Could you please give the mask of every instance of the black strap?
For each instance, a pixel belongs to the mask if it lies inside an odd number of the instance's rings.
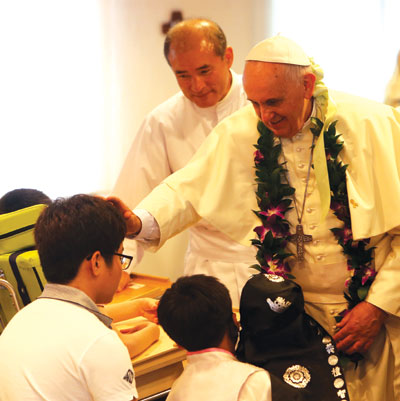
[[[17,282],[18,287],[18,291],[24,305],[25,306],[31,302],[31,300],[28,294],[27,289],[22,279],[16,260],[19,255],[27,251],[29,249],[25,249],[12,253],[9,257],[9,262]]]
[[[36,268],[34,265],[32,268],[35,275],[38,283],[41,290],[42,292],[44,289],[43,283],[42,283]]]
[[[34,228],[35,224],[31,224],[33,225],[27,225],[29,226],[22,227],[13,231],[0,235],[0,240],[10,237],[15,235],[29,230]]]

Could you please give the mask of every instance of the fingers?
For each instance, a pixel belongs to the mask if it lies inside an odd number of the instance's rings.
[[[142,303],[142,308],[145,310],[150,310],[148,311],[156,310],[158,306],[159,302],[160,301],[150,298],[143,298],[141,299]]]
[[[123,213],[123,217],[127,220],[129,219],[134,215],[132,211],[130,210],[125,211]]]
[[[343,317],[341,321],[336,323],[336,328],[342,329],[340,328],[342,328],[346,325],[349,320],[349,314],[348,314],[344,317]]]
[[[130,212],[132,215],[132,213],[127,205],[120,199],[114,196],[110,196],[106,198],[107,201],[117,208],[125,215],[125,213]]]
[[[158,324],[158,321],[157,310],[147,310],[149,311],[144,311],[143,316],[144,317],[150,321],[151,321]]]
[[[351,354],[356,352],[360,353],[364,353],[369,349],[380,330],[385,316],[385,313],[378,308],[366,302],[362,302],[355,307],[343,318],[341,322],[336,325],[340,330],[333,336],[337,349],[346,353]]]
[[[355,339],[351,336],[347,337],[343,340],[335,344],[338,351],[341,351],[347,354],[360,353],[362,354],[368,351],[368,350],[372,344],[373,341],[370,339]]]
[[[140,219],[135,215],[129,207],[118,198],[114,196],[110,196],[105,199],[109,202],[121,212],[123,216],[126,221],[127,231],[127,235],[135,235],[140,232],[142,227],[142,223]]]

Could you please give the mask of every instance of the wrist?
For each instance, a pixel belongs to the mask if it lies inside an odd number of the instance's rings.
[[[388,315],[389,314],[379,307],[367,301],[364,301],[365,303],[369,305],[369,306],[376,318],[378,320],[382,322],[383,322]]]
[[[126,238],[130,239],[134,239],[141,231],[142,227],[142,222],[140,218],[135,215],[133,215],[132,218],[134,219],[133,226],[134,231],[131,233],[127,233]]]

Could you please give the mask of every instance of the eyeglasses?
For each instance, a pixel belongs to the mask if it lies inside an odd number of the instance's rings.
[[[113,254],[119,256],[122,267],[122,270],[127,270],[129,267],[133,259],[133,257],[129,255],[126,255],[114,252]]]
[[[133,256],[121,254],[116,252],[114,252],[113,255],[119,256],[121,265],[122,266],[122,270],[127,270],[129,267],[133,259]],[[92,254],[85,258],[88,260],[90,260],[93,254]]]

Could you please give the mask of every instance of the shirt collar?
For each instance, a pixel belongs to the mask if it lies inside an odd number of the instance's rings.
[[[231,80],[231,85],[228,91],[224,97],[217,103],[217,106],[222,104],[228,101],[232,95],[232,94],[238,85],[239,83],[238,77],[236,75],[232,70],[230,70]]]
[[[45,298],[58,300],[71,303],[81,307],[87,310],[93,314],[104,324],[111,329],[111,324],[112,320],[111,318],[101,313],[96,305],[91,298],[82,291],[76,288],[66,285],[47,283],[44,288],[43,293],[37,298]]]
[[[194,108],[199,114],[206,115],[216,111],[220,107],[230,102],[232,96],[236,96],[237,89],[241,83],[240,76],[235,73],[232,69],[230,69],[231,79],[232,77],[231,85],[226,95],[214,105],[206,108],[202,108],[196,105],[196,104],[185,97],[185,99],[191,103]]]
[[[230,351],[220,348],[206,348],[208,349],[204,349],[197,351],[189,351],[187,352],[187,356],[199,355],[204,354],[213,353],[217,352],[228,355],[232,357],[234,357],[234,356]]]
[[[311,123],[311,118],[316,117],[316,107],[315,102],[316,104],[314,97],[312,100],[313,102],[312,107],[312,111],[309,118],[306,121],[303,126],[302,130],[306,129]]]

